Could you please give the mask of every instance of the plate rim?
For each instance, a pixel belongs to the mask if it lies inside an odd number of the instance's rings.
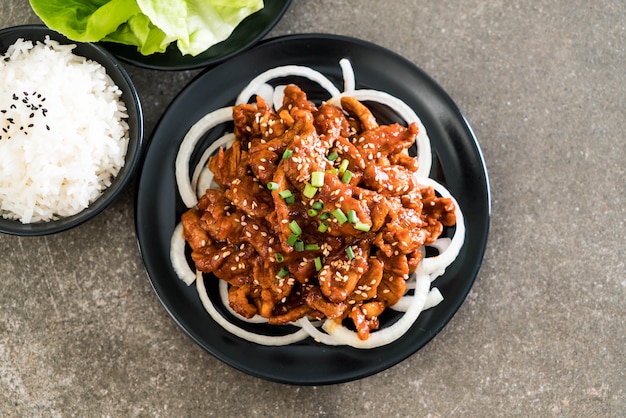
[[[375,49],[386,55],[392,56],[419,73],[420,77],[425,79],[447,103],[451,111],[461,121],[466,132],[476,153],[475,158],[480,163],[481,173],[484,179],[481,183],[485,194],[484,200],[486,204],[484,216],[485,225],[481,237],[481,247],[472,277],[467,283],[467,290],[458,301],[458,305],[445,320],[437,322],[438,326],[430,330],[430,336],[425,339],[422,344],[416,346],[414,350],[396,358],[396,361],[369,368],[366,372],[358,372],[350,374],[345,374],[340,377],[314,379],[286,377],[277,375],[269,375],[242,364],[234,364],[228,357],[206,346],[206,342],[200,341],[199,337],[189,330],[183,322],[178,313],[172,311],[172,307],[167,304],[160,293],[159,285],[151,276],[146,264],[145,253],[142,249],[140,239],[141,234],[139,222],[139,195],[143,177],[144,163],[153,144],[153,139],[158,133],[161,124],[179,101],[186,91],[192,88],[205,77],[209,77],[211,72],[216,71],[220,66],[205,70],[192,79],[179,93],[168,106],[159,120],[147,145],[136,185],[135,198],[135,225],[137,241],[148,279],[159,301],[177,325],[196,343],[211,355],[232,367],[250,375],[267,380],[280,383],[300,385],[321,385],[341,383],[366,377],[380,372],[401,362],[418,351],[431,341],[449,322],[456,314],[464,302],[477,277],[485,255],[491,222],[491,191],[487,168],[482,151],[477,138],[468,121],[447,93],[437,82],[414,63],[395,52],[374,43],[349,36],[320,33],[304,33],[283,35],[261,41],[253,50],[277,43],[288,42],[327,41],[334,42],[338,41],[356,44]]]

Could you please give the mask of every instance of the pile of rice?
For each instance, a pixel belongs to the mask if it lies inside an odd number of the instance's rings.
[[[75,45],[62,45],[49,39],[35,43],[20,39],[0,58],[0,216],[26,223],[43,222],[73,215],[87,207],[108,187],[123,165],[128,143],[128,129],[126,108],[121,99],[121,91],[106,73],[102,65],[71,53]]]

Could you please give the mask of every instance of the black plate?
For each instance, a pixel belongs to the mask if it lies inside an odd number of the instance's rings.
[[[227,39],[213,46],[199,55],[194,56],[181,54],[176,45],[170,45],[165,52],[153,54],[146,56],[137,51],[137,47],[107,42],[103,42],[102,45],[121,60],[139,67],[158,70],[190,70],[215,65],[251,47],[266,35],[280,20],[290,5],[291,0],[265,0],[264,8],[244,19]]]
[[[383,48],[355,39],[330,35],[311,34],[288,36],[272,39],[199,76],[188,85],[172,103],[157,127],[148,148],[136,193],[136,227],[139,244],[149,278],[159,299],[175,321],[197,343],[222,361],[249,374],[277,382],[306,385],[338,383],[365,377],[390,367],[416,352],[442,329],[462,304],[474,281],[481,264],[487,240],[490,216],[490,194],[486,170],[479,146],[467,122],[447,94],[428,76],[410,62]],[[233,103],[237,95],[249,80],[264,70],[281,65],[296,64],[313,67],[335,80],[338,88],[342,90],[339,59],[349,57],[355,70],[357,87],[374,88],[388,92],[406,101],[421,118],[429,134],[433,149],[433,176],[446,185],[458,201],[465,215],[467,231],[466,242],[458,258],[436,282],[445,299],[440,305],[422,314],[406,335],[389,345],[369,350],[325,346],[308,339],[301,343],[280,347],[268,347],[252,344],[230,334],[214,322],[204,310],[193,286],[187,287],[176,277],[169,260],[169,242],[173,230],[185,208],[178,195],[174,175],[174,162],[179,144],[190,126],[208,112]],[[217,286],[207,285],[210,294],[215,294]],[[205,148],[212,139],[208,137],[201,146]]]

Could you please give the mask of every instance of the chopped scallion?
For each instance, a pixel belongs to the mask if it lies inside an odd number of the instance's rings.
[[[352,247],[350,246],[346,247],[346,251],[345,249],[348,259],[349,260],[351,260],[355,258],[355,255]]]
[[[309,198],[313,198],[313,197],[316,193],[318,189],[316,187],[309,183],[307,183],[304,188],[303,192],[302,193],[305,197]]]
[[[348,221],[352,224],[356,224],[354,223],[358,222],[358,218],[355,210],[351,209],[353,210],[349,210],[347,215],[348,217]]]
[[[342,208],[336,208],[332,213],[333,215],[337,220],[340,224],[344,224],[348,219],[344,212],[340,209]]]
[[[328,223],[324,222],[322,222],[318,227],[318,231],[321,233],[323,233],[327,231],[329,227]]]
[[[286,149],[283,154],[282,157],[282,159],[288,159],[292,157],[293,151],[290,149]]]
[[[339,169],[339,173],[342,174],[348,169],[349,162],[347,159],[343,159],[340,164]]]
[[[320,219],[323,220],[325,220],[330,219],[331,215],[329,212],[324,212],[320,215]]]
[[[319,212],[315,209],[311,208],[312,209],[308,209],[307,213],[310,217],[314,217],[318,215]]]
[[[305,244],[305,250],[310,251],[316,251],[320,249],[319,245],[316,243]]]
[[[289,228],[293,234],[300,235],[302,234],[302,230],[298,224],[297,221],[294,220],[289,223]]]
[[[283,278],[287,276],[289,273],[289,272],[288,268],[284,266],[284,267],[281,268],[277,274],[277,275],[279,278]]]
[[[345,170],[345,172],[343,174],[341,179],[343,183],[349,183],[352,178],[353,174],[350,170]]]
[[[292,233],[288,238],[286,242],[287,242],[288,245],[293,246],[294,246],[299,237],[299,235]]]
[[[367,224],[362,222],[357,222],[354,224],[354,228],[361,231],[366,232],[368,232],[369,231],[371,227]]]
[[[278,183],[273,182],[269,182],[268,184],[267,182],[267,188],[270,190],[277,190],[279,186]]]
[[[293,196],[292,192],[290,190],[286,189],[279,192],[279,196],[284,199],[288,198]]]
[[[324,184],[324,180],[325,172],[316,171],[311,173],[311,185],[318,188],[323,186]]]
[[[284,199],[285,203],[289,205],[291,205],[295,203],[295,197],[292,195],[285,198]]]
[[[314,260],[316,271],[320,271],[322,268],[322,262],[320,257],[316,257]]]
[[[300,252],[304,251],[305,247],[304,242],[300,240],[296,241],[296,242],[294,246],[294,249],[299,252]]]
[[[315,201],[317,202],[313,202],[311,206],[312,206],[312,208],[319,211],[319,210],[323,209],[324,205],[323,202],[319,201]]]
[[[281,253],[277,253],[276,252],[275,257],[276,262],[281,263],[284,261],[284,257]]]
[[[337,152],[333,152],[327,156],[327,159],[332,162],[336,160],[338,158],[338,154]]]

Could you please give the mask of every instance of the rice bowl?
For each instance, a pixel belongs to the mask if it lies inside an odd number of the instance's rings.
[[[18,235],[42,235],[58,232],[75,226],[96,215],[112,202],[129,180],[139,160],[143,133],[142,114],[138,96],[128,75],[116,60],[98,45],[73,42],[43,26],[27,25],[0,30],[0,53],[3,57],[3,67],[0,106],[2,125],[0,132],[0,232]],[[6,69],[12,59],[23,60],[28,55],[34,56],[34,63]]]

